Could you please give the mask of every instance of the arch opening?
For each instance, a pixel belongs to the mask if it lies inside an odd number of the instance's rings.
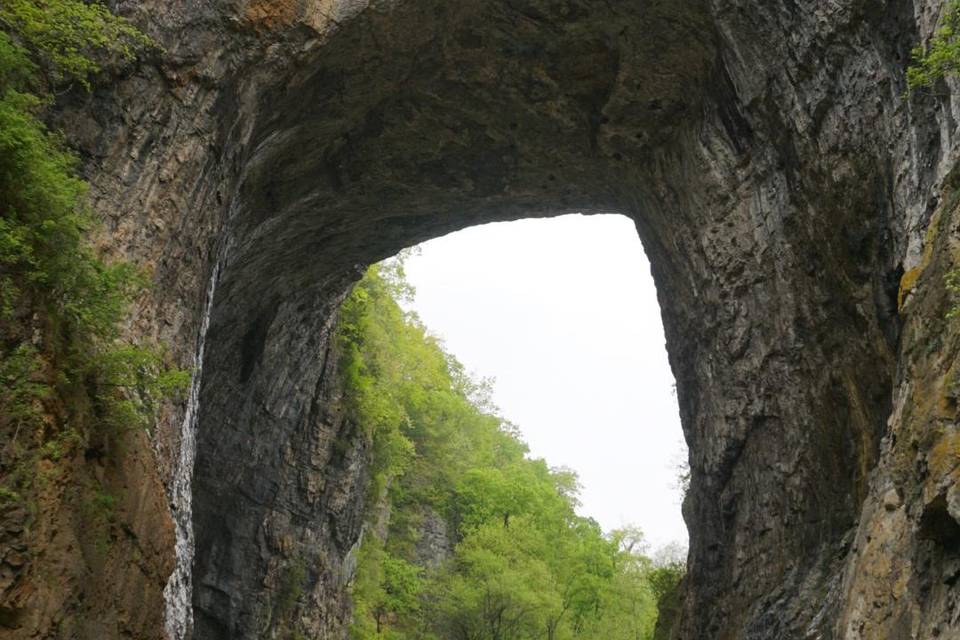
[[[223,225],[220,279],[212,305],[199,413],[193,520],[197,538],[193,600],[200,638],[256,637],[282,586],[285,563],[298,553],[319,559],[305,593],[317,630],[342,628],[343,566],[360,533],[364,476],[362,437],[339,411],[332,341],[337,306],[366,266],[426,239],[480,223],[575,213],[622,212],[636,224],[657,283],[685,435],[691,447],[691,583],[684,625],[690,637],[713,637],[759,620],[776,605],[771,593],[799,593],[805,582],[839,572],[843,536],[854,526],[886,424],[897,318],[886,273],[899,248],[885,244],[887,215],[861,216],[892,207],[884,157],[851,151],[829,159],[780,135],[794,124],[753,92],[749,77],[766,77],[764,55],[730,61],[719,51],[730,46],[708,22],[705,3],[651,3],[628,7],[538,2],[532,14],[507,3],[423,3],[362,12],[316,52],[306,46],[294,66],[280,74],[268,64],[238,81],[223,100],[238,115],[222,133],[233,169]],[[804,625],[820,613],[799,599],[792,625]]]
[[[354,608],[350,633],[415,636],[430,628],[441,637],[455,637],[472,626],[481,636],[495,610],[467,596],[492,588],[518,638],[547,628],[557,635],[651,637],[659,608],[660,637],[670,626],[675,581],[685,560],[686,530],[681,520],[677,462],[686,459],[655,290],[633,222],[624,216],[594,215],[487,224],[434,239],[371,269],[347,300],[340,321],[351,328],[347,340],[348,389],[380,429],[374,437],[374,476],[381,478],[377,507],[369,511],[351,589]],[[582,556],[584,548],[613,555],[607,573],[597,555]],[[381,594],[400,593],[415,610]],[[510,563],[482,562],[493,551]],[[448,366],[455,372],[452,385],[446,382]],[[397,575],[415,575],[410,581],[396,582]],[[541,599],[524,599],[533,587]],[[392,298],[411,314],[403,317]],[[457,390],[467,393],[462,405]]]
[[[407,305],[470,372],[493,381],[492,398],[507,419],[517,424],[534,457],[544,457],[550,465],[567,467],[578,473],[582,487],[582,514],[596,519],[607,532],[629,524],[641,527],[651,551],[673,542],[686,547],[687,535],[680,513],[682,491],[678,484],[678,468],[687,458],[656,292],[634,224],[626,217],[614,215],[574,216],[481,225],[421,244],[404,261],[405,278],[417,292]]]

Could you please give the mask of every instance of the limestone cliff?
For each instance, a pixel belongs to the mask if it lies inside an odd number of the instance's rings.
[[[931,35],[943,5],[937,0],[649,0],[632,3],[591,0],[217,0],[206,3],[123,0],[115,6],[154,36],[165,50],[132,73],[62,99],[53,117],[83,154],[94,202],[109,222],[102,244],[151,267],[157,285],[139,306],[130,330],[166,342],[187,365],[203,339],[202,377],[196,401],[196,464],[191,493],[195,556],[179,552],[198,639],[308,636],[336,638],[344,619],[345,560],[359,536],[366,468],[364,440],[340,410],[329,337],[338,302],[364,266],[419,241],[480,222],[576,212],[620,212],[633,218],[653,266],[691,459],[692,483],[684,511],[692,538],[684,609],[675,639],[942,638],[960,634],[956,611],[960,509],[954,364],[958,343],[944,280],[956,253],[957,85],[907,99],[904,78],[911,46]],[[171,415],[129,455],[147,457],[171,489],[184,477],[182,415]],[[181,498],[173,515],[184,519],[187,506]],[[191,626],[183,611],[172,630]],[[201,331],[209,297],[209,330]],[[90,637],[121,637],[111,629]]]

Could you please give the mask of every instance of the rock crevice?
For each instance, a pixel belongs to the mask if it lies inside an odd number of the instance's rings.
[[[223,0],[204,3],[117,3],[165,46],[162,58],[88,97],[66,98],[56,116],[86,156],[96,206],[107,216],[109,245],[151,267],[159,286],[142,305],[133,330],[165,340],[188,363],[200,322],[203,292],[217,247],[225,247],[204,355],[193,496],[196,553],[193,571],[196,639],[279,637],[292,630],[335,637],[345,618],[343,564],[361,531],[365,462],[364,440],[340,411],[330,339],[339,300],[366,265],[420,241],[478,223],[570,213],[619,212],[635,220],[656,280],[691,458],[692,482],[684,513],[691,531],[690,576],[677,638],[745,639],[814,638],[894,638],[950,631],[953,583],[926,580],[953,565],[952,553],[916,531],[941,516],[926,476],[909,475],[906,462],[944,447],[921,436],[916,389],[951,363],[915,346],[953,334],[942,321],[943,273],[926,270],[905,298],[900,284],[925,258],[934,211],[949,219],[946,177],[957,159],[957,100],[904,95],[910,47],[931,34],[943,4],[935,0],[890,5],[878,0],[686,0],[679,2],[611,3],[592,0],[470,1]],[[166,474],[179,444],[175,417],[158,429],[158,465]],[[955,403],[936,416],[947,437],[955,416]],[[901,491],[903,504],[888,511],[884,497],[891,485]],[[896,598],[863,596],[889,587],[889,576],[898,576]],[[932,587],[940,604],[923,604]]]

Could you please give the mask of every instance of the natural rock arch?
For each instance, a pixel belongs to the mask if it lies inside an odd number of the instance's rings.
[[[855,614],[844,590],[856,582],[856,557],[848,554],[887,426],[898,360],[898,285],[901,273],[915,264],[938,187],[954,151],[932,108],[916,119],[902,98],[907,52],[929,23],[927,2],[896,10],[865,0],[833,3],[735,0],[629,3],[586,0],[355,2],[240,0],[202,9],[146,3],[137,9],[169,52],[158,64],[64,113],[89,161],[97,202],[104,211],[139,208],[167,224],[138,246],[137,222],[114,218],[110,231],[140,260],[157,263],[158,292],[143,310],[142,323],[189,355],[199,325],[202,291],[215,262],[220,266],[203,366],[193,498],[196,545],[193,600],[198,638],[252,638],[281,632],[276,600],[292,562],[308,560],[310,592],[301,595],[303,630],[332,634],[342,623],[343,564],[360,531],[364,476],[363,443],[340,413],[329,339],[337,303],[364,266],[422,240],[480,222],[576,212],[620,212],[635,220],[655,275],[692,463],[692,489],[684,512],[691,530],[690,573],[680,638],[827,637]],[[161,432],[161,462],[170,463],[177,445],[173,420]]]

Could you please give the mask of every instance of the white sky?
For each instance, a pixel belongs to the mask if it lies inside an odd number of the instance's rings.
[[[418,292],[413,307],[430,330],[444,339],[449,350],[476,376],[495,378],[494,399],[504,416],[519,426],[535,457],[544,457],[551,466],[568,466],[577,472],[583,485],[581,513],[597,519],[606,531],[625,524],[639,524],[652,547],[687,540],[676,482],[678,461],[686,456],[656,294],[649,267],[632,222],[627,217],[570,215],[557,218],[492,224],[472,228],[421,244],[421,253],[407,260],[407,278]]]

